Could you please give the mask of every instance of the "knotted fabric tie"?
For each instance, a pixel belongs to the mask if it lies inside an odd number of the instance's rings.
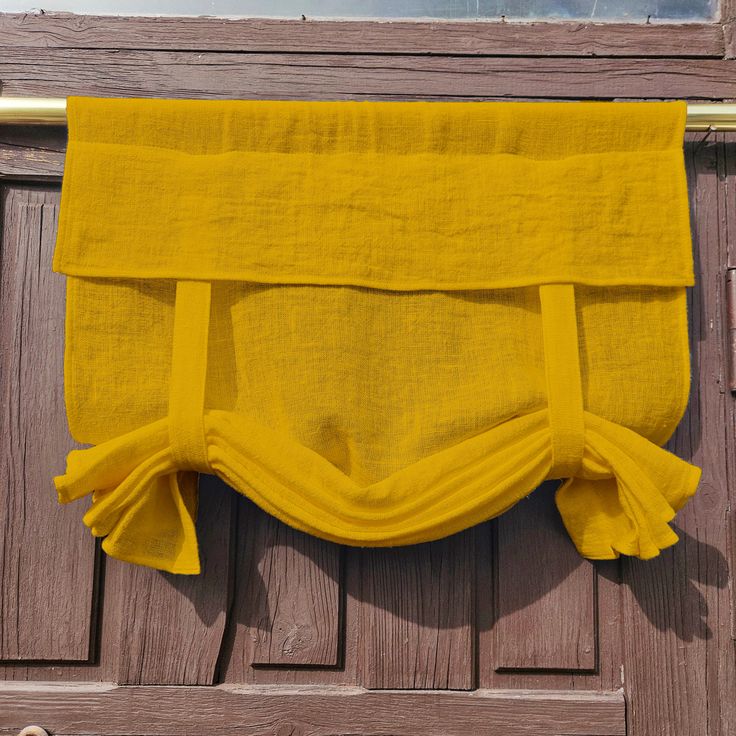
[[[574,284],[544,284],[539,288],[542,322],[546,381],[553,462],[549,478],[567,478],[576,475],[583,460],[585,445],[585,426],[574,288]]]

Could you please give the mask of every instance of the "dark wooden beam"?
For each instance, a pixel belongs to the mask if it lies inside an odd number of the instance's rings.
[[[679,57],[722,58],[724,53],[723,31],[719,23],[637,23],[452,21],[318,21],[214,18],[208,17],[141,17],[89,16],[45,12],[41,13],[0,14],[0,38],[3,46],[16,47],[155,49],[213,51],[369,54],[546,56]]]
[[[736,61],[705,59],[568,59],[477,57],[433,57],[309,54],[256,54],[80,49],[0,48],[0,77],[4,96],[62,96],[77,95],[131,97],[317,99],[610,99],[633,98],[716,100],[736,98]]]
[[[194,736],[219,732],[252,736],[297,733],[301,736],[328,736],[335,733],[404,736],[464,736],[478,732],[490,736],[548,736],[553,733],[569,736],[625,736],[624,697],[618,692],[499,690],[468,693],[432,691],[370,691],[353,687],[275,686],[157,687],[0,682],[0,736],[15,735],[28,724],[37,724],[54,733],[106,736]]]

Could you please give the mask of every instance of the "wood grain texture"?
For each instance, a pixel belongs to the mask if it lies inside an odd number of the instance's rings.
[[[496,522],[490,522],[476,529],[477,547],[477,616],[478,662],[478,687],[492,689],[534,688],[539,689],[613,691],[622,688],[622,643],[624,634],[622,630],[620,560],[592,562],[596,572],[596,664],[594,670],[526,669],[497,669],[496,653],[498,642],[496,605],[494,547]],[[526,580],[519,580],[517,586],[535,591],[535,585]],[[537,604],[530,596],[528,605],[532,608]]]
[[[338,666],[342,629],[341,548],[288,527],[243,498],[239,505],[238,536],[235,589],[231,618],[236,628],[233,650],[243,665],[318,666]]]
[[[54,559],[61,562],[61,575],[55,569],[53,577],[41,570],[26,579],[20,602],[32,600],[31,612],[25,617],[40,631],[53,625],[54,636],[60,639],[69,626],[87,628],[87,617],[93,612],[92,641],[88,647],[86,634],[76,633],[77,647],[83,660],[10,660],[0,663],[0,680],[63,680],[67,681],[112,680],[117,676],[120,658],[119,633],[113,590],[108,588],[103,554],[98,560],[96,581],[101,594],[93,593],[90,600],[85,579],[74,581],[85,563],[92,567],[87,556],[95,553],[94,541],[81,520],[89,501],[59,507],[49,477],[42,498],[47,505],[40,522],[50,527],[43,538],[45,565]],[[47,345],[41,337],[38,342],[47,352],[41,365],[56,363],[53,373],[39,390],[44,399],[55,397],[52,414],[47,415],[37,441],[42,449],[38,456],[42,460],[48,451],[55,453],[48,470],[55,474],[63,470],[65,452],[73,445],[67,435],[63,401],[58,396],[62,379],[60,352],[64,317],[63,278],[50,272],[50,245],[47,241],[44,245],[47,260],[40,272],[34,270],[34,259],[42,250],[31,248],[28,254],[30,267],[24,277],[49,279],[46,293],[36,296],[33,308],[42,310],[41,317],[57,345]],[[59,194],[57,185],[27,186],[8,183],[6,190],[18,205],[37,204],[58,206]],[[17,226],[6,229],[3,247],[5,261],[22,251],[17,241],[19,234]],[[3,326],[12,327],[20,317],[12,311],[3,313]],[[72,556],[57,548],[58,543],[73,545],[78,542],[80,551]],[[21,395],[15,376],[10,376],[13,383],[10,402],[17,404]],[[58,430],[71,444],[54,448]],[[1,291],[9,299],[14,290],[6,284]],[[0,595],[14,596],[12,587],[4,587]],[[18,219],[5,217],[6,226]],[[37,472],[32,462],[28,467],[31,473]],[[51,218],[44,218],[45,223],[57,223]],[[30,143],[32,136],[30,130],[26,138]],[[38,138],[43,146],[43,134]],[[89,648],[89,657],[83,656]]]
[[[719,6],[720,23],[725,24],[736,20],[736,0],[720,0]]]
[[[624,583],[617,579],[618,562],[593,564],[598,573],[599,654],[596,672],[535,670],[495,671],[496,635],[488,616],[494,605],[490,581],[494,561],[487,524],[478,528],[477,617],[480,687],[594,689],[616,689],[623,671],[630,704],[631,733],[636,736],[665,735],[729,736],[733,733],[734,651],[733,587],[727,564],[734,564],[734,439],[736,432],[733,398],[723,394],[720,366],[723,339],[719,290],[724,263],[735,264],[734,137],[709,136],[699,153],[693,199],[695,209],[694,230],[699,251],[699,287],[693,292],[695,365],[693,405],[672,445],[678,453],[704,463],[706,485],[677,520],[686,533],[680,543],[660,559],[643,563],[623,561]],[[346,558],[345,659],[340,667],[252,667],[240,649],[214,679],[245,682],[358,683],[357,663],[363,656],[365,640],[358,647],[358,635],[363,632],[362,564],[350,555]],[[116,679],[127,655],[120,633],[127,589],[117,585],[114,565],[110,565],[104,588],[102,650],[98,659],[87,665],[27,661],[0,667],[0,676],[22,679]],[[292,56],[273,54],[285,63],[274,70],[271,88],[266,77],[256,80],[265,95],[276,96],[268,90],[292,90],[294,96],[319,96],[323,69],[318,63],[309,73],[297,65],[297,86],[287,80]],[[108,89],[121,96],[142,90],[140,58],[126,56],[113,82],[99,81],[95,67],[88,69],[80,83]],[[0,722],[0,733],[15,733],[42,712],[83,715],[66,694],[51,705],[29,700],[23,723]],[[196,95],[237,96],[244,71],[235,72],[232,85],[222,70],[212,77],[220,86],[206,85],[206,54],[197,69]],[[196,701],[177,706],[164,698],[160,703],[150,697],[141,712],[144,719],[155,705],[158,724],[183,711],[204,718],[223,711],[219,704],[197,714]],[[358,71],[354,85],[347,67],[338,82],[328,74],[325,96],[363,97],[367,73]],[[636,79],[634,60],[617,83],[632,97],[654,89],[653,79]],[[552,91],[562,87],[575,60],[561,58],[557,65],[542,65]],[[437,723],[438,713],[420,710],[421,723],[410,721],[415,733],[432,733],[422,727],[428,723],[440,733],[458,717],[451,708],[447,722]],[[596,67],[601,60],[588,59],[590,76],[585,89],[596,89],[596,78],[604,88],[615,74],[613,67]],[[473,66],[464,73],[457,58],[451,74],[462,93],[473,99]],[[528,90],[548,98],[542,73],[539,78],[510,91],[520,97],[534,96]],[[297,717],[272,712],[268,724],[287,729],[301,725]],[[64,96],[68,87],[62,72],[44,82],[50,94]],[[391,700],[395,722],[396,711],[414,718],[414,700]],[[703,66],[668,61],[670,69],[693,70],[693,87]],[[407,613],[401,598],[393,596],[390,615],[398,620]],[[389,72],[378,71],[377,86],[386,72],[392,95],[398,72],[388,59]],[[428,80],[414,89],[407,85],[407,98],[416,98],[433,87]],[[36,167],[31,153],[17,152],[14,165]],[[163,85],[159,93],[155,80],[146,89],[165,97],[172,86]],[[91,713],[86,734],[105,720]],[[23,705],[27,701],[25,690],[14,692],[13,702]],[[112,54],[97,68],[105,75],[115,58]],[[538,733],[556,733],[549,721],[538,728]],[[489,85],[496,71],[476,73]],[[164,81],[187,77],[184,68],[175,77],[167,70]],[[28,65],[24,78],[34,84],[35,69]],[[394,625],[412,630],[412,616]],[[17,69],[14,89],[21,89],[25,82]],[[71,533],[86,532],[79,521],[69,527]],[[522,82],[535,60],[524,60]],[[172,635],[165,646],[172,649],[182,645]],[[151,67],[154,77],[163,74],[158,62]],[[437,70],[431,63],[445,60],[425,59],[427,70]],[[124,727],[132,731],[141,722],[130,720]],[[0,699],[0,719],[9,711]],[[623,627],[618,598],[624,597]],[[507,69],[513,71],[519,60],[508,60]],[[341,713],[330,701],[322,708]],[[426,693],[398,693],[413,699]],[[397,733],[388,726],[373,733]],[[35,58],[18,51],[19,60]],[[589,724],[598,715],[587,710]],[[227,575],[217,584],[228,588]],[[687,157],[693,174],[692,149]],[[58,319],[57,305],[48,311]],[[209,722],[198,731],[211,732]],[[230,581],[242,573],[231,570]],[[427,71],[424,78],[444,72]],[[711,82],[706,69],[704,88]],[[458,721],[468,734],[467,721]],[[131,58],[133,71],[124,68]],[[233,609],[231,622],[240,615]],[[501,724],[496,732],[508,733]],[[351,692],[346,687],[332,692]]]
[[[198,576],[177,575],[107,559],[107,575],[117,589],[110,604],[119,606],[119,667],[116,681],[122,684],[153,684],[208,685],[214,682],[228,606],[228,585],[232,490],[212,476],[200,476],[198,517],[196,525],[202,570]]]
[[[0,658],[12,660],[88,660],[94,625],[95,543],[81,519],[84,508],[59,506],[52,478],[63,471],[66,454],[75,446],[66,426],[63,394],[64,278],[51,272],[51,260],[57,219],[58,191],[9,186],[2,193],[2,251],[0,289],[0,397],[0,551]]]
[[[235,493],[237,513],[234,567],[234,590],[220,662],[219,680],[224,683],[285,684],[294,685],[317,684],[357,684],[356,664],[358,644],[358,601],[346,594],[344,579],[355,576],[346,566],[346,558],[340,546],[296,532],[270,517],[242,495]]]
[[[6,683],[0,685],[0,736],[14,736],[27,723],[39,723],[55,734],[95,734],[99,736],[199,736],[220,731],[247,736],[269,736],[291,734],[302,736],[333,736],[337,734],[384,736],[465,736],[476,733],[491,736],[625,736],[624,700],[620,693],[506,691],[446,692],[379,692],[353,688],[297,687],[276,686],[264,687],[156,688],[155,694],[143,687],[72,686]]]
[[[360,568],[358,597],[361,602],[361,683],[367,688],[468,689],[475,687],[475,639],[474,635],[475,581],[474,529],[432,543],[389,549],[350,549],[349,554],[355,557]]]
[[[61,127],[2,125],[0,129],[0,179],[17,180],[29,179],[34,180],[56,180],[62,176],[67,138],[67,129]]]
[[[644,98],[706,100],[736,98],[736,61],[657,59],[586,59],[378,56],[364,55],[203,53],[166,51],[132,51],[7,48],[0,47],[0,74],[3,95],[40,95],[143,96],[183,98],[356,99],[489,99],[517,98],[580,99]]]
[[[152,49],[264,52],[325,53],[438,54],[525,56],[633,56],[722,57],[724,49],[723,30],[717,23],[674,24],[670,23],[633,24],[629,23],[552,22],[531,23],[482,21],[478,22],[437,21],[428,22],[376,21],[318,21],[184,17],[139,17],[85,16],[62,13],[31,13],[0,15],[0,37],[3,45],[21,47]]]
[[[736,12],[733,17],[723,24],[724,38],[724,58],[728,59],[732,59],[736,58]],[[736,4],[732,3],[732,7],[736,7]]]
[[[735,135],[723,136],[719,144],[720,209],[722,210],[721,227],[724,236],[726,252],[726,268],[736,268],[736,148],[734,144]],[[736,393],[732,393],[726,401],[726,434],[727,452],[726,456],[729,498],[727,513],[728,528],[726,552],[731,573],[736,569]],[[731,596],[731,638],[736,642],[736,586],[730,584]],[[729,341],[726,335],[726,349],[730,348]],[[732,2],[735,12],[736,7]]]
[[[733,451],[733,441],[725,437],[727,402],[733,401],[725,391],[723,278],[726,250],[723,214],[723,147],[718,144],[724,134],[717,134],[709,143],[686,146],[690,185],[696,261],[696,285],[689,293],[693,382],[689,408],[668,448],[703,468],[702,482],[695,496],[677,516],[676,527],[681,540],[656,559],[645,562],[629,559],[624,562],[624,679],[629,705],[629,720],[632,733],[643,736],[725,736],[736,732],[736,677],[730,615],[729,569],[727,556],[729,527],[728,453]],[[688,140],[701,140],[702,136],[688,136]]]
[[[736,0],[719,0],[720,21],[724,31],[725,58],[731,59],[736,57]]]
[[[495,565],[497,613],[495,651],[495,668],[507,669],[594,670],[596,663],[595,587],[595,571],[591,562],[581,558],[565,531],[554,503],[554,493],[559,483],[551,482],[543,485],[497,520]]]

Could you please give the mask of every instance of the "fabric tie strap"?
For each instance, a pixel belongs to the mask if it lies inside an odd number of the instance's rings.
[[[552,446],[553,466],[550,472],[550,478],[568,478],[576,474],[583,460],[585,444],[585,428],[575,305],[574,284],[546,284],[539,288],[542,322],[546,381]]]
[[[212,473],[207,454],[207,448],[203,421],[205,402],[211,291],[211,282],[183,280],[177,282],[174,324],[172,362],[169,399],[170,434],[171,450],[174,463],[181,469],[207,473]]]

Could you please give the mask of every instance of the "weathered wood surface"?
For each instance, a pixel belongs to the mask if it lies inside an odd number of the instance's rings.
[[[214,681],[225,626],[228,597],[232,491],[214,476],[199,476],[199,505],[196,528],[200,550],[201,573],[196,576],[176,575],[108,559],[107,574],[117,588],[114,598],[120,609],[120,660],[116,681],[122,684],[140,684],[209,685]]]
[[[733,541],[729,534],[732,521],[728,471],[733,469],[734,435],[724,431],[727,415],[732,415],[734,398],[725,389],[724,327],[725,319],[723,292],[727,242],[725,211],[734,211],[733,182],[725,180],[726,157],[734,159],[734,144],[723,145],[720,133],[709,144],[686,146],[693,212],[696,283],[689,302],[691,321],[692,389],[688,410],[668,448],[703,468],[703,477],[696,495],[677,517],[676,526],[681,541],[656,559],[645,562],[629,559],[624,562],[624,676],[632,734],[686,735],[736,733],[736,675],[730,611],[733,605],[728,557]],[[702,136],[687,136],[698,141]]]
[[[247,656],[240,663],[246,668],[252,665],[314,666],[339,666],[342,632],[342,550],[338,545],[327,543],[288,527],[271,517],[244,498],[239,503],[235,590],[231,616],[236,623],[234,648]]]
[[[24,726],[33,722],[60,736],[91,733],[101,736],[132,736],[140,734],[143,723],[149,736],[197,736],[219,732],[252,736],[295,734],[302,736],[332,736],[336,734],[387,736],[463,736],[480,733],[490,736],[550,736],[557,733],[567,736],[625,736],[624,700],[621,693],[533,691],[476,691],[472,693],[427,691],[405,692],[369,691],[358,688],[292,687],[158,687],[155,692],[143,687],[32,685],[0,683],[0,736],[14,736]]]
[[[724,31],[724,41],[725,47],[724,52],[725,58],[731,59],[736,58],[736,0],[720,0],[719,4],[720,8],[720,21]]]
[[[724,58],[728,59],[732,59],[736,58],[736,21],[733,20],[723,24],[724,34]]]
[[[720,22],[725,25],[732,24],[736,19],[736,0],[720,0],[719,5],[720,15]]]
[[[221,660],[220,681],[227,683],[330,684],[356,683],[357,621],[356,601],[345,595],[345,579],[353,574],[347,571],[349,550],[310,537],[287,527],[269,516],[243,496],[236,494],[235,503],[237,509],[234,557],[234,588]]]
[[[58,191],[25,187],[7,187],[0,193],[2,204],[2,256],[0,262],[0,545],[0,660],[88,660],[94,627],[95,543],[81,521],[83,503],[73,508],[59,506],[51,476],[63,473],[65,454],[75,446],[68,433],[64,410],[63,388],[64,278],[51,272],[51,259],[57,223]]]
[[[520,98],[575,99],[645,98],[702,100],[736,98],[736,61],[711,59],[669,59],[442,57],[309,54],[254,54],[80,49],[0,48],[0,78],[4,96],[64,96],[68,95],[221,98],[314,99],[484,99]]]
[[[592,562],[578,558],[576,563],[564,565],[565,560],[571,560],[569,537],[559,534],[561,521],[554,506],[552,490],[556,484],[552,481],[533,493],[518,510],[511,509],[509,518],[503,515],[489,523],[490,531],[477,528],[477,584],[478,688],[536,688],[581,689],[612,691],[622,687],[621,654],[622,643],[620,565],[618,560]],[[592,626],[586,622],[588,602],[592,602],[593,664],[592,670],[578,665],[577,656],[590,657],[571,636],[578,629],[583,636]],[[513,557],[524,544],[537,555],[522,554],[507,573],[502,555]],[[552,661],[550,654],[554,651],[573,665],[567,670]],[[560,605],[563,612],[573,616],[570,624],[561,623],[553,605]],[[556,559],[561,553],[563,564],[559,574],[555,573]],[[522,507],[530,505],[528,523],[524,524]],[[516,532],[518,545],[511,548],[511,531]],[[575,604],[579,604],[583,611],[570,614]],[[502,600],[508,594],[517,604]],[[562,634],[564,641],[560,644],[554,639]],[[508,666],[510,660],[516,660],[516,667]],[[500,543],[505,536],[509,547]],[[590,576],[591,589],[584,581]],[[540,631],[528,627],[539,626]]]
[[[494,560],[497,621],[495,625],[495,668],[500,669],[594,670],[596,664],[595,589],[595,569],[592,562],[582,559],[565,531],[554,503],[554,492],[559,483],[551,482],[545,484],[498,519]],[[527,545],[519,541],[524,539],[529,539]]]
[[[67,131],[65,127],[38,127],[1,125],[0,130],[0,179],[15,180],[31,179],[50,180],[57,180],[63,175],[64,157],[67,139]]]
[[[360,550],[354,553],[358,559],[358,596],[361,612],[361,684],[370,688],[450,689],[459,690],[475,688],[475,529],[442,540],[402,548]]]
[[[534,56],[623,56],[722,57],[724,52],[724,31],[718,23],[670,23],[514,22],[486,21],[467,22],[347,21],[319,21],[185,17],[147,17],[83,16],[64,13],[0,14],[0,37],[4,46],[74,48],[161,49],[207,51],[412,54]]]
[[[736,268],[736,240],[733,236],[736,231],[736,154],[732,138],[730,144],[722,141],[719,153],[720,198],[723,214],[721,221],[725,232],[726,268]],[[726,400],[726,422],[729,451],[726,458],[729,499],[728,529],[727,536],[730,543],[727,547],[728,561],[732,579],[736,564],[736,489],[736,484],[733,480],[736,476],[736,411],[736,394],[732,393],[730,402]],[[731,624],[730,628],[731,638],[736,642],[736,589],[731,580],[730,591]],[[736,2],[731,1],[735,13],[736,11]]]
[[[502,521],[475,529],[475,576],[471,655],[478,664],[472,686],[501,688],[616,689],[624,676],[632,735],[727,736],[734,732],[734,615],[732,575],[736,526],[733,519],[736,421],[733,398],[726,393],[721,379],[723,341],[721,288],[724,264],[736,265],[733,234],[736,230],[736,136],[717,135],[688,150],[699,274],[691,305],[694,366],[693,404],[670,447],[705,467],[704,486],[677,519],[684,536],[678,546],[653,562],[593,563],[597,626],[595,671],[589,672],[584,647],[573,649],[571,631],[589,631],[584,615],[563,633],[566,643],[544,642],[538,631],[516,652],[508,645],[508,657],[520,655],[515,666],[503,667],[502,627],[521,635],[527,626],[508,617],[519,615],[528,622],[543,620],[552,600],[572,608],[560,589],[583,591],[585,607],[589,590],[580,569],[559,581],[522,573],[506,579],[505,603],[494,589],[493,567],[498,563],[490,530]],[[698,74],[707,71],[701,89],[722,99],[735,98],[732,65],[724,62],[679,62],[672,60],[582,60],[494,59],[488,68],[482,59],[413,59],[408,81],[402,79],[404,59],[309,57],[311,67],[299,66],[304,59],[291,54],[247,55],[256,65],[238,64],[236,54],[214,54],[215,74],[207,79],[206,55],[155,53],[113,55],[91,50],[74,63],[69,52],[55,51],[56,57],[44,56],[38,72],[46,93],[63,97],[73,76],[83,90],[105,89],[116,95],[144,94],[178,96],[237,96],[244,79],[265,96],[278,97],[283,90],[293,97],[364,98],[368,86],[382,99],[381,88],[404,89],[396,98],[477,99],[475,87],[513,79],[520,83],[505,90],[517,98],[550,97],[573,79],[572,98],[586,90],[604,98],[611,85],[623,90],[622,97],[663,96],[646,63],[663,64],[674,79],[687,76],[687,89],[698,86]],[[264,612],[269,591],[261,591],[260,609],[242,593],[247,576],[255,574],[252,591],[263,585],[261,571],[230,564],[217,589],[235,589],[227,608],[220,598],[205,610],[226,626],[216,669],[209,664],[219,633],[197,623],[188,595],[202,595],[179,589],[182,599],[159,597],[167,609],[189,615],[188,631],[207,631],[205,678],[216,682],[353,684],[390,682],[375,672],[398,678],[411,650],[424,657],[424,673],[431,658],[416,643],[430,641],[430,614],[420,607],[431,601],[432,591],[412,592],[409,603],[399,598],[394,580],[425,576],[432,562],[418,559],[409,570],[376,569],[382,606],[368,613],[365,594],[374,583],[362,578],[371,553],[344,550],[337,666],[319,654],[329,640],[319,633],[315,661],[295,665],[265,661],[280,650],[272,641],[254,642],[253,636],[272,624]],[[113,680],[136,669],[125,662],[156,622],[139,628],[124,619],[142,588],[119,586],[115,565],[109,561],[103,584],[101,651],[88,665],[26,661],[0,667],[0,677],[33,680]],[[40,146],[27,154],[0,128],[0,172],[5,150],[18,174],[60,173],[63,144],[39,131]],[[36,83],[35,50],[16,49],[16,62],[9,50],[0,60],[3,94],[23,94]],[[378,635],[370,626],[381,626],[391,636],[407,635],[398,647],[384,648],[381,669],[375,665],[376,648],[364,638]],[[259,533],[247,517],[237,518],[237,546],[229,551],[245,561],[248,537]],[[519,662],[552,662],[554,649],[567,659],[566,669],[528,669]],[[468,666],[442,654],[437,661],[453,661],[445,683],[458,682]],[[278,574],[270,585],[293,592],[294,581],[279,579],[289,565],[273,558]],[[156,652],[178,646],[175,637],[152,631]],[[171,653],[173,660],[158,671],[176,680],[188,675]],[[327,581],[310,582],[307,600],[318,600]],[[171,70],[172,62],[195,65],[192,83],[186,82],[187,70]],[[141,660],[151,678],[159,677],[146,649]],[[457,632],[437,632],[434,641],[461,641]],[[519,528],[520,538],[539,538],[536,530]],[[709,69],[724,70],[715,90]],[[413,700],[393,701],[413,715]],[[308,619],[298,610],[292,617],[302,628]],[[145,81],[144,59],[151,61],[151,81]],[[55,58],[62,68],[44,81]],[[547,621],[546,631],[559,630],[560,621]],[[672,97],[685,90],[672,81]],[[119,60],[114,78],[103,78]],[[50,313],[57,321],[63,316],[56,306]],[[8,80],[1,69],[12,69],[15,78]],[[422,681],[405,676],[410,688]],[[231,78],[223,61],[233,62]],[[293,66],[297,82],[287,79]],[[585,72],[589,80],[575,87]],[[688,136],[700,142],[702,133]],[[432,678],[435,689],[443,679]],[[266,75],[269,60],[276,62]]]

